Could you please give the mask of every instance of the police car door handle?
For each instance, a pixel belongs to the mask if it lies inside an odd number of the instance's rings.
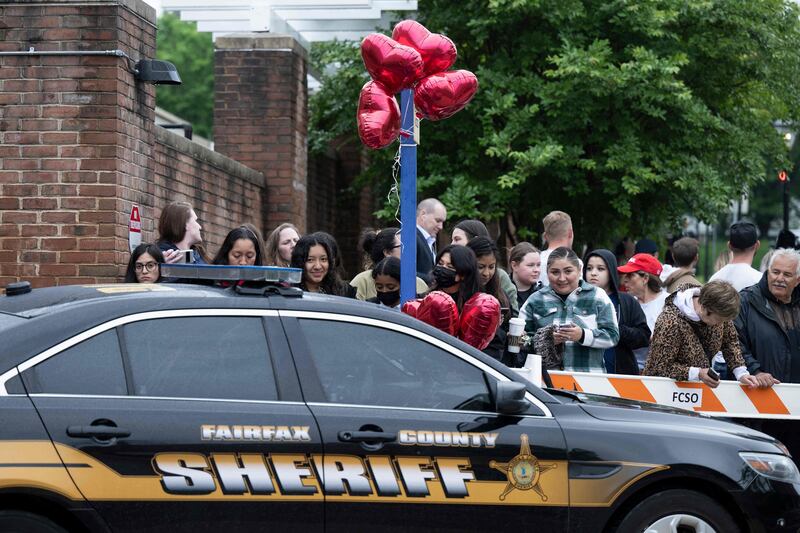
[[[375,443],[379,442],[383,443],[394,442],[397,438],[397,434],[389,432],[365,431],[340,431],[338,435],[340,442],[366,442]]]
[[[131,436],[131,431],[119,427],[95,425],[96,426],[84,426],[75,425],[67,427],[67,435],[74,438],[94,438],[104,440],[115,438],[123,438]]]

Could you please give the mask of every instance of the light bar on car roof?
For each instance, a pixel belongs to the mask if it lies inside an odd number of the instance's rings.
[[[285,284],[297,284],[301,283],[302,270],[295,268],[269,267],[259,266],[239,266],[192,264],[172,264],[162,263],[160,267],[162,276],[184,279],[192,279],[226,281],[260,281],[268,283]]]

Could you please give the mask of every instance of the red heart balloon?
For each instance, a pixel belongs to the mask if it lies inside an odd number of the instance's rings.
[[[422,303],[422,299],[416,299],[414,300],[410,300],[404,303],[401,308],[402,312],[416,318],[418,309]]]
[[[406,20],[396,24],[391,37],[400,44],[410,46],[419,52],[422,58],[424,66],[424,76],[448,70],[455,63],[457,56],[456,45],[447,37],[440,34],[432,33],[419,22],[412,20]]]
[[[368,147],[374,149],[384,148],[390,144],[398,137],[401,125],[400,112],[399,106],[393,94],[388,92],[379,82],[371,81],[365,84],[361,91],[358,104],[357,116],[358,132],[363,143]]]
[[[458,309],[453,299],[447,294],[442,291],[434,291],[427,295],[422,301],[417,311],[416,318],[442,331],[451,335],[455,335],[458,327]]]
[[[414,101],[420,116],[433,121],[448,118],[466,106],[478,89],[478,81],[474,74],[465,70],[457,70],[437,73],[422,79],[416,87],[414,93]]]
[[[361,45],[362,58],[366,68],[373,80],[381,82],[386,88],[390,94],[394,94],[402,89],[409,88],[423,76],[423,63],[420,53],[411,47],[400,44],[383,34],[373,33],[364,38]]]
[[[485,293],[476,293],[464,304],[459,324],[459,338],[468,344],[480,350],[486,348],[494,337],[500,321],[501,313],[500,303],[495,297]]]

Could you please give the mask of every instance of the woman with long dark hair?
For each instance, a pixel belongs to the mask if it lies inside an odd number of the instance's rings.
[[[609,250],[603,249],[597,249],[588,254],[584,263],[583,278],[588,282],[606,292],[615,308],[618,324],[620,337],[617,345],[606,349],[604,353],[604,364],[607,372],[615,374],[640,374],[634,350],[649,346],[651,331],[648,326],[646,317],[635,296],[619,290],[620,284],[618,273],[618,268],[615,255]]]
[[[491,342],[483,351],[485,353],[509,366],[519,366],[516,354],[506,353],[506,344],[509,321],[516,314],[510,305],[508,297],[500,286],[497,263],[499,253],[496,244],[487,237],[479,236],[470,240],[466,245],[475,253],[478,267],[480,290],[495,297],[500,303],[502,315],[500,323]]]
[[[126,283],[156,283],[162,281],[160,266],[164,261],[163,254],[157,245],[148,243],[142,243],[135,248],[132,253],[128,264],[124,281]]]
[[[474,239],[479,237],[483,237],[491,240],[491,236],[485,224],[479,220],[475,219],[466,219],[457,223],[451,234],[451,245],[466,245]],[[515,317],[518,313],[519,307],[517,300],[517,288],[510,278],[506,271],[497,266],[497,280],[502,290],[505,294]]]
[[[255,227],[249,224],[245,224],[230,231],[227,235],[211,264],[218,265],[247,266],[262,265],[263,258],[262,249],[261,238]]]
[[[449,245],[437,253],[436,264],[432,272],[433,280],[430,291],[440,290],[450,295],[454,300],[459,311],[461,311],[465,302],[469,300],[475,293],[480,292],[480,285],[478,275],[477,259],[473,251],[465,246],[455,245]]]
[[[470,240],[466,245],[469,248],[475,253],[478,268],[479,278],[480,290],[497,298],[500,303],[505,315],[505,319],[512,318],[511,309],[508,297],[500,286],[497,264],[499,251],[497,247],[493,241],[486,237],[479,236]]]
[[[349,297],[355,297],[355,289],[342,281],[335,266],[337,261],[336,254],[339,248],[332,244],[333,237],[324,232],[316,232],[300,238],[292,251],[291,267],[303,269],[301,288],[306,291]]]

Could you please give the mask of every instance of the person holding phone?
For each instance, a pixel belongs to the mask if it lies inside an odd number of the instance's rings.
[[[159,238],[156,243],[163,254],[165,263],[193,263],[204,264],[208,263],[202,244],[201,226],[194,210],[188,202],[178,201],[166,205],[160,214],[158,228]]]
[[[750,387],[759,387],[759,381],[749,373],[742,355],[736,330],[733,323],[739,312],[740,296],[733,286],[724,281],[712,281],[700,288],[690,285],[684,285],[666,299],[664,309],[656,322],[650,346],[650,354],[644,369],[643,375],[667,377],[682,381],[701,381],[713,389],[720,384],[719,376],[711,367],[711,360],[717,352],[722,352],[730,374],[741,383]]]
[[[546,336],[547,344],[553,343],[554,351],[564,350],[560,362],[564,370],[586,372],[605,373],[604,352],[618,343],[620,335],[614,306],[605,291],[581,279],[582,264],[574,251],[566,247],[557,247],[548,255],[546,268],[549,284],[530,296],[520,312],[520,317],[526,321],[525,331],[536,340],[539,330],[544,330],[538,337]]]

